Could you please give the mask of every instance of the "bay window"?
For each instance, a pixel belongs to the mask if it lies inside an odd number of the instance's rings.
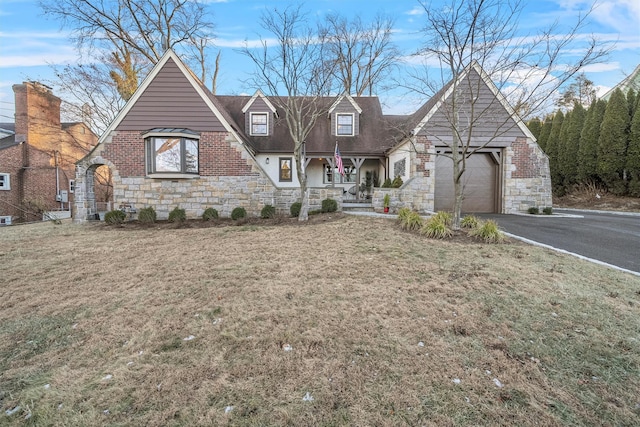
[[[198,174],[199,170],[198,158],[199,152],[199,140],[192,135],[158,135],[146,137],[147,174],[162,174],[166,173],[181,174]]]

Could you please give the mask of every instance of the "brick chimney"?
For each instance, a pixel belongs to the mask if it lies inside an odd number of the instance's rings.
[[[37,148],[44,150],[51,148],[51,143],[55,141],[54,135],[59,135],[61,129],[60,114],[61,99],[53,95],[51,88],[38,82],[25,82],[21,84],[12,85],[15,96],[15,132],[16,140],[20,139]]]

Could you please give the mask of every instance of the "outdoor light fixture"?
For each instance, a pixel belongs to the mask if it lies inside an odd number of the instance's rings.
[[[269,158],[266,158],[266,164],[269,164]]]

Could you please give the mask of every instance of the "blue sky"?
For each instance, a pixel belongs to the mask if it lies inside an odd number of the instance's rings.
[[[51,66],[77,62],[77,56],[66,29],[60,29],[59,23],[43,17],[36,0],[0,0],[0,122],[13,121],[14,101],[12,85],[28,80],[54,80]],[[616,42],[615,47],[607,62],[588,67],[584,70],[602,94],[633,71],[640,62],[640,0],[604,0],[598,2],[584,35],[594,34],[604,42]],[[289,4],[279,0],[207,0],[216,26],[216,46],[222,50],[218,94],[238,94],[248,92],[240,81],[253,69],[251,63],[236,51],[245,41],[258,38],[258,20],[265,7]],[[309,0],[304,3],[308,10],[320,17],[330,12],[340,12],[343,16],[350,17],[360,14],[365,22],[379,11],[395,19],[394,39],[400,49],[408,54],[420,45],[424,37],[418,31],[424,25],[418,3],[413,0]],[[577,14],[587,9],[592,2],[577,0],[529,1],[518,25],[524,33],[547,27],[556,19],[561,23],[575,21]],[[386,112],[403,114],[400,97],[386,99],[380,93]]]

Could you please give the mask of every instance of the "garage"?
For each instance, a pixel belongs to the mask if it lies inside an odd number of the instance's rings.
[[[497,153],[477,153],[472,155],[467,159],[465,172],[462,177],[464,192],[464,197],[462,209],[463,213],[499,213],[499,197],[500,193],[499,182],[499,157]],[[453,211],[455,195],[453,180],[453,161],[444,155],[437,155],[435,169],[435,185],[434,206],[436,211]]]

